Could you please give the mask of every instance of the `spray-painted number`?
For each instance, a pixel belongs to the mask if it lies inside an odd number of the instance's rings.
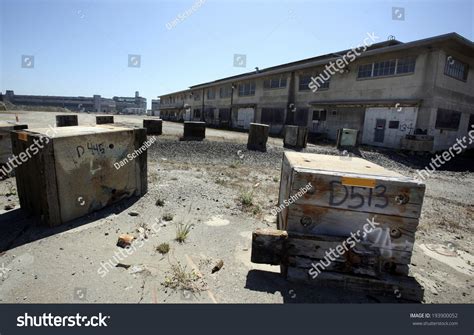
[[[366,202],[368,207],[384,208],[388,206],[389,202],[386,192],[387,188],[383,185],[377,185],[374,189],[368,188],[351,186],[350,189],[339,181],[334,181],[330,182],[331,189],[330,187],[329,206],[341,206],[346,203],[349,209],[357,209],[365,206]],[[364,192],[359,193],[358,189]]]
[[[85,149],[82,145],[78,146],[77,146],[76,150],[77,152],[78,158],[82,157],[86,151],[86,149],[93,155],[97,155],[104,154],[105,152],[104,144],[103,143],[97,144],[87,143],[87,145]]]

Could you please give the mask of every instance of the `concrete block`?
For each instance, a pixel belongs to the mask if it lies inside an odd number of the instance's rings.
[[[57,115],[56,118],[56,126],[59,127],[74,126],[78,126],[78,116],[76,115]]]
[[[114,123],[114,116],[111,116],[107,115],[105,116],[96,116],[96,124],[100,125],[101,124],[110,124]]]
[[[184,121],[184,132],[183,137],[179,139],[185,141],[201,141],[205,139],[205,134],[206,126],[205,122],[188,121]]]
[[[250,123],[249,129],[249,133],[247,147],[249,150],[253,150],[257,151],[266,152],[266,146],[269,134],[269,129],[270,129],[269,125],[264,124]]]
[[[147,129],[147,134],[150,135],[162,135],[162,125],[163,121],[160,119],[144,119],[143,122],[143,127]]]

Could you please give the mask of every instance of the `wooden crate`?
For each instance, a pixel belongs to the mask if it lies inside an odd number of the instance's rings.
[[[285,126],[284,141],[284,147],[288,148],[297,149],[302,149],[307,147],[308,135],[308,128],[301,126],[288,125]]]
[[[114,122],[114,116],[110,115],[104,115],[102,116],[96,116],[96,123],[97,125],[106,124],[113,124]]]
[[[269,132],[269,125],[264,124],[250,123],[248,139],[247,147],[249,150],[253,150],[257,151],[266,152],[267,149],[266,146],[268,140]]]
[[[78,125],[78,116],[76,115],[57,115],[56,118],[56,125],[57,127],[76,126]]]
[[[180,140],[185,141],[201,141],[205,139],[206,126],[206,122],[190,121],[185,121],[184,124],[184,128],[183,137],[180,138]]]
[[[32,214],[40,217],[41,221],[51,226],[57,225],[77,218],[129,197],[144,195],[147,191],[147,153],[144,149],[140,154],[136,154],[136,150],[140,149],[146,140],[146,130],[142,128],[128,128],[109,125],[88,127],[83,126],[58,128],[50,129],[33,129],[26,131],[16,131],[12,133],[13,154],[18,155],[29,150],[32,157],[18,167],[16,171],[17,186],[21,207]],[[38,142],[43,147],[38,150],[31,150]]]
[[[308,275],[302,277],[301,273],[309,274],[314,265],[322,262],[327,263],[327,252],[340,247],[339,257],[323,268],[317,268],[326,276],[333,272],[332,281],[345,276],[356,276],[348,282],[357,286],[363,282],[357,276],[373,278],[367,282],[367,289],[377,281],[382,290],[386,288],[385,282],[396,282],[398,277],[404,277],[401,283],[408,286],[404,288],[406,292],[418,292],[408,295],[415,300],[423,293],[415,290],[419,287],[414,279],[407,277],[426,185],[411,178],[406,177],[360,158],[332,156],[290,152],[285,152],[282,167],[277,223],[278,231],[254,232],[252,251],[252,262],[282,265],[282,273],[290,280],[308,280]],[[347,246],[349,236],[355,242]],[[325,276],[317,276],[319,282]],[[312,278],[309,283],[315,284]]]
[[[7,164],[8,160],[12,155],[11,134],[10,136],[11,131],[25,129],[29,127],[25,124],[14,123],[4,122],[0,122],[0,164]],[[1,172],[0,177],[2,177]]]
[[[160,119],[144,119],[143,122],[143,128],[146,128],[147,130],[147,134],[150,135],[162,135],[162,120]]]

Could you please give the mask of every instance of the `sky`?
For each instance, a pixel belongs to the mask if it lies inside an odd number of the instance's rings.
[[[148,99],[148,108],[152,100],[160,95],[182,90],[197,84],[272,66],[351,48],[361,43],[368,33],[373,33],[383,41],[392,36],[401,41],[406,42],[452,32],[474,41],[474,0],[418,1],[388,1],[348,0],[344,1],[252,0],[243,1],[227,0],[176,0],[172,1],[132,0],[91,0],[85,1],[63,0],[0,0],[0,91],[14,90],[16,94],[88,96],[98,94],[110,98],[114,96],[134,96],[135,90]],[[235,55],[245,55],[235,63]],[[33,56],[32,61],[21,61],[26,57]]]

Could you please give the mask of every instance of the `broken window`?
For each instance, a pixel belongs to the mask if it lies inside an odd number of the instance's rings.
[[[467,81],[468,68],[468,64],[466,64],[460,61],[449,56],[446,60],[445,71],[445,75],[449,76],[456,79],[463,81]]]
[[[461,113],[456,111],[439,108],[437,112],[437,115],[435,128],[437,129],[458,130],[460,122],[461,114]]]
[[[372,75],[372,70],[373,64],[371,63],[372,64],[367,64],[359,66],[358,74],[358,78],[364,78],[371,77]]]
[[[207,98],[208,100],[212,100],[215,99],[216,95],[215,89],[208,89],[207,92]]]
[[[327,111],[325,110],[315,110],[313,111],[312,120],[315,121],[326,121],[327,113]]]
[[[278,108],[262,108],[261,123],[268,124],[283,124],[284,113],[284,109]]]
[[[299,78],[299,91],[305,91],[310,90],[309,85],[311,81],[311,75],[300,75]]]
[[[223,86],[225,87],[221,87],[219,93],[220,98],[227,98],[231,97],[232,93],[232,86]]]
[[[374,63],[373,71],[373,75],[374,77],[391,75],[395,74],[396,60],[386,60],[388,61],[383,61]]]
[[[249,82],[245,83],[239,84],[239,96],[251,96],[255,95],[255,86],[256,88],[255,82]]]
[[[285,76],[277,76],[279,77],[275,77],[264,80],[264,88],[267,89],[272,89],[285,88],[286,86],[287,80]]]
[[[415,67],[416,59],[415,57],[405,57],[407,58],[402,58],[397,60],[397,74],[410,73],[414,72]]]

